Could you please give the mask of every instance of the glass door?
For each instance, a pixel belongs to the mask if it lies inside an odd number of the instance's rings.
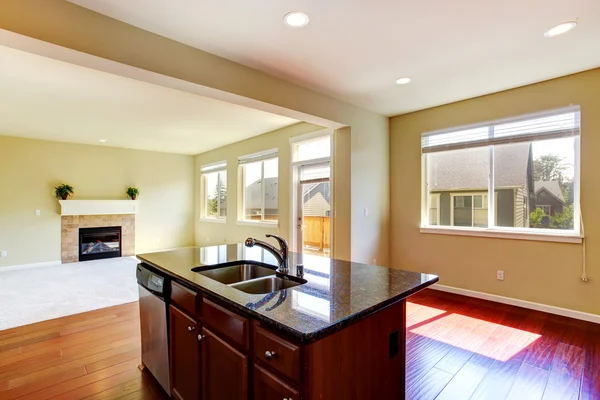
[[[300,166],[299,186],[298,191],[299,196],[298,223],[298,236],[301,247],[300,249],[303,254],[312,254],[326,257],[330,257],[331,249],[332,215],[331,176],[330,162],[317,164]]]

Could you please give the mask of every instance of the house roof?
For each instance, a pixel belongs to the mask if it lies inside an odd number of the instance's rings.
[[[488,185],[489,159],[489,149],[485,147],[466,149],[428,154],[428,182],[430,191],[464,190],[475,189],[487,189]],[[528,171],[531,143],[516,143],[511,145],[496,146],[494,151],[495,163],[495,187],[521,187],[527,184]]]
[[[545,190],[554,196],[562,202],[565,203],[564,197],[558,181],[539,181],[534,183],[534,189],[536,196],[541,190]]]

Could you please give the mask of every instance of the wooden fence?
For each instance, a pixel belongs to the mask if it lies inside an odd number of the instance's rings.
[[[330,248],[330,227],[331,222],[330,217],[310,216],[304,216],[304,230],[303,230],[304,246],[317,247],[320,251]]]

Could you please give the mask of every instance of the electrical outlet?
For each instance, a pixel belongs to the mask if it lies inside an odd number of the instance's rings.
[[[364,208],[364,216],[367,217],[369,216],[369,210],[368,208]]]
[[[1,257],[7,257],[7,251],[5,250],[1,252]]]
[[[497,273],[497,278],[498,280],[503,281],[504,279],[504,271],[500,270],[498,270]]]

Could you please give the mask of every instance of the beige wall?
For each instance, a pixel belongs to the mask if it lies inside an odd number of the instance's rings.
[[[198,201],[196,203],[196,245],[209,245],[229,243],[241,243],[248,237],[254,237],[265,240],[264,234],[279,234],[291,241],[290,233],[291,213],[291,166],[291,153],[290,138],[325,129],[322,127],[306,123],[300,123],[292,126],[271,132],[204,153],[196,156],[196,193]],[[243,225],[238,224],[237,206],[238,198],[238,157],[274,148],[278,148],[279,166],[279,227],[262,227]],[[221,161],[227,161],[227,207],[228,215],[225,223],[207,222],[200,219],[201,192],[200,187],[201,166]],[[349,170],[340,171],[339,176],[342,183],[340,187],[340,197],[345,198],[333,205],[339,209],[337,214],[342,225],[348,228],[347,224],[349,213],[349,197],[342,195],[349,192]],[[349,259],[349,236],[341,234],[339,240],[334,236],[334,256],[341,258]],[[341,166],[349,160],[348,154],[343,147],[333,154],[339,157]],[[337,140],[333,143],[348,143],[347,136],[342,132],[335,134]],[[334,199],[338,198],[334,180]],[[335,231],[338,218],[334,218],[334,229]],[[338,141],[336,136],[343,136]]]
[[[287,109],[318,117],[350,127],[350,154],[352,207],[351,212],[351,254],[354,261],[372,262],[375,258],[379,264],[386,265],[388,260],[389,180],[389,141],[388,118],[213,55],[159,36],[93,12],[62,0],[3,0],[0,4],[0,28],[93,55],[191,82]],[[364,216],[364,208],[369,209],[369,217]]]
[[[0,259],[0,267],[5,266],[54,261],[61,261],[61,227],[60,206],[53,193],[53,188],[60,183],[70,183],[75,189],[74,199],[126,199],[125,190],[130,185],[140,188],[140,205],[136,220],[136,252],[142,252],[193,244],[194,157],[190,156],[96,146],[62,143],[0,136],[0,250],[8,250],[8,257]],[[41,210],[41,216],[35,216],[35,210]]]
[[[600,314],[600,212],[600,185],[597,177],[600,165],[600,68],[590,71],[520,88],[392,118],[390,132],[392,225],[391,230],[391,264],[396,267],[439,274],[441,284],[593,313]],[[581,105],[581,205],[585,224],[589,283],[581,283],[582,245],[531,241],[420,234],[420,136],[422,132],[567,106],[571,104]],[[496,270],[505,270],[505,281],[496,281]]]

